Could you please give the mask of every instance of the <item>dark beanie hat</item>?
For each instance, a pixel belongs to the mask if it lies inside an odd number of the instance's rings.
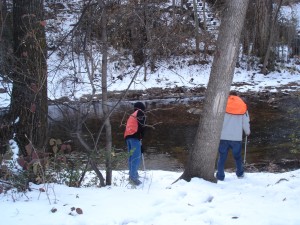
[[[134,110],[139,109],[143,111],[145,110],[145,105],[141,102],[136,102],[134,105]]]

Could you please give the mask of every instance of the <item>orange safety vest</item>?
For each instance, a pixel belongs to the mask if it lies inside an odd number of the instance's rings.
[[[128,119],[126,124],[126,128],[124,134],[124,138],[125,138],[130,135],[132,135],[138,131],[138,123],[137,116],[138,110],[137,110],[132,114],[130,115]]]
[[[241,98],[237,96],[231,95],[228,98],[228,100],[226,108],[226,113],[237,115],[241,115],[245,114],[247,110],[247,106]]]

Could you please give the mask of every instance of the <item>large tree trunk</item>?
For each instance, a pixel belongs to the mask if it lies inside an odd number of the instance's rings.
[[[48,127],[47,122],[48,109],[47,98],[47,77],[46,54],[46,43],[44,25],[44,0],[13,0],[13,25],[14,55],[15,57],[14,72],[12,77],[13,81],[13,85],[11,106],[11,110],[13,117],[17,122],[16,131],[16,140],[22,153],[26,156],[25,147],[30,141],[38,149],[44,148],[47,138],[47,131]]]
[[[248,4],[248,0],[227,0],[225,4],[225,8],[222,15],[220,30],[217,42],[217,47],[214,58],[209,81],[205,97],[204,108],[194,143],[193,148],[189,153],[189,155],[185,170],[181,177],[182,178],[188,181],[194,177],[199,177],[209,181],[216,181],[214,177],[215,163],[217,156],[217,152],[219,144],[224,115],[228,96],[232,82],[235,65],[240,42],[240,36]]]
[[[271,53],[272,50],[271,49],[273,45],[275,32],[275,26],[278,20],[278,15],[283,2],[283,0],[280,0],[277,6],[277,8],[274,16],[272,21],[272,25],[270,29],[270,33],[268,41],[268,43],[266,51],[264,58],[262,72],[264,74],[268,73],[267,72],[267,68]]]
[[[10,61],[7,59],[11,56],[8,55],[12,52],[12,26],[11,21],[12,23],[11,17],[10,17],[8,12],[6,0],[2,0],[0,3],[0,76],[7,76],[7,75],[11,69]]]
[[[264,58],[268,46],[268,42],[270,33],[270,30],[272,18],[272,4],[273,0],[266,0],[260,1],[262,0],[256,0],[256,8],[255,10],[256,14],[255,18],[256,30],[256,35],[254,47],[257,53],[257,56],[260,57]]]
[[[130,29],[130,40],[133,53],[133,58],[136,65],[142,65],[145,61],[144,49],[146,33],[145,27],[143,23],[142,24],[143,18],[142,20],[143,16],[142,17],[143,12],[142,7],[148,4],[144,3],[146,4],[141,4],[141,2],[139,1],[134,0],[129,3],[131,3],[133,8],[133,12],[131,16],[131,25],[129,29]]]

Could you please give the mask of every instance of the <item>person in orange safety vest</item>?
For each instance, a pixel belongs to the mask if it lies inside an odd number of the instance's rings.
[[[242,159],[242,145],[243,131],[247,137],[250,135],[250,118],[247,110],[247,106],[241,98],[237,96],[236,92],[230,92],[228,99],[226,108],[226,112],[224,118],[219,147],[219,156],[217,164],[217,169],[216,178],[221,181],[223,181],[225,177],[224,168],[228,153],[231,148],[232,153],[235,160],[236,170],[236,174],[238,178],[244,177],[244,171]]]
[[[141,102],[136,102],[134,105],[134,111],[129,117],[126,124],[126,128],[124,132],[124,138],[126,142],[129,155],[128,159],[129,177],[130,181],[136,185],[138,185],[142,183],[139,179],[138,170],[140,166],[141,161],[142,147],[142,142],[141,142],[144,136],[146,116],[145,115],[145,105]]]

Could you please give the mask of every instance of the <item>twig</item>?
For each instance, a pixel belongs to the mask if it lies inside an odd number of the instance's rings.
[[[6,185],[13,186],[11,187],[15,186],[11,183],[7,181],[1,180],[0,179],[0,183],[2,183]]]

